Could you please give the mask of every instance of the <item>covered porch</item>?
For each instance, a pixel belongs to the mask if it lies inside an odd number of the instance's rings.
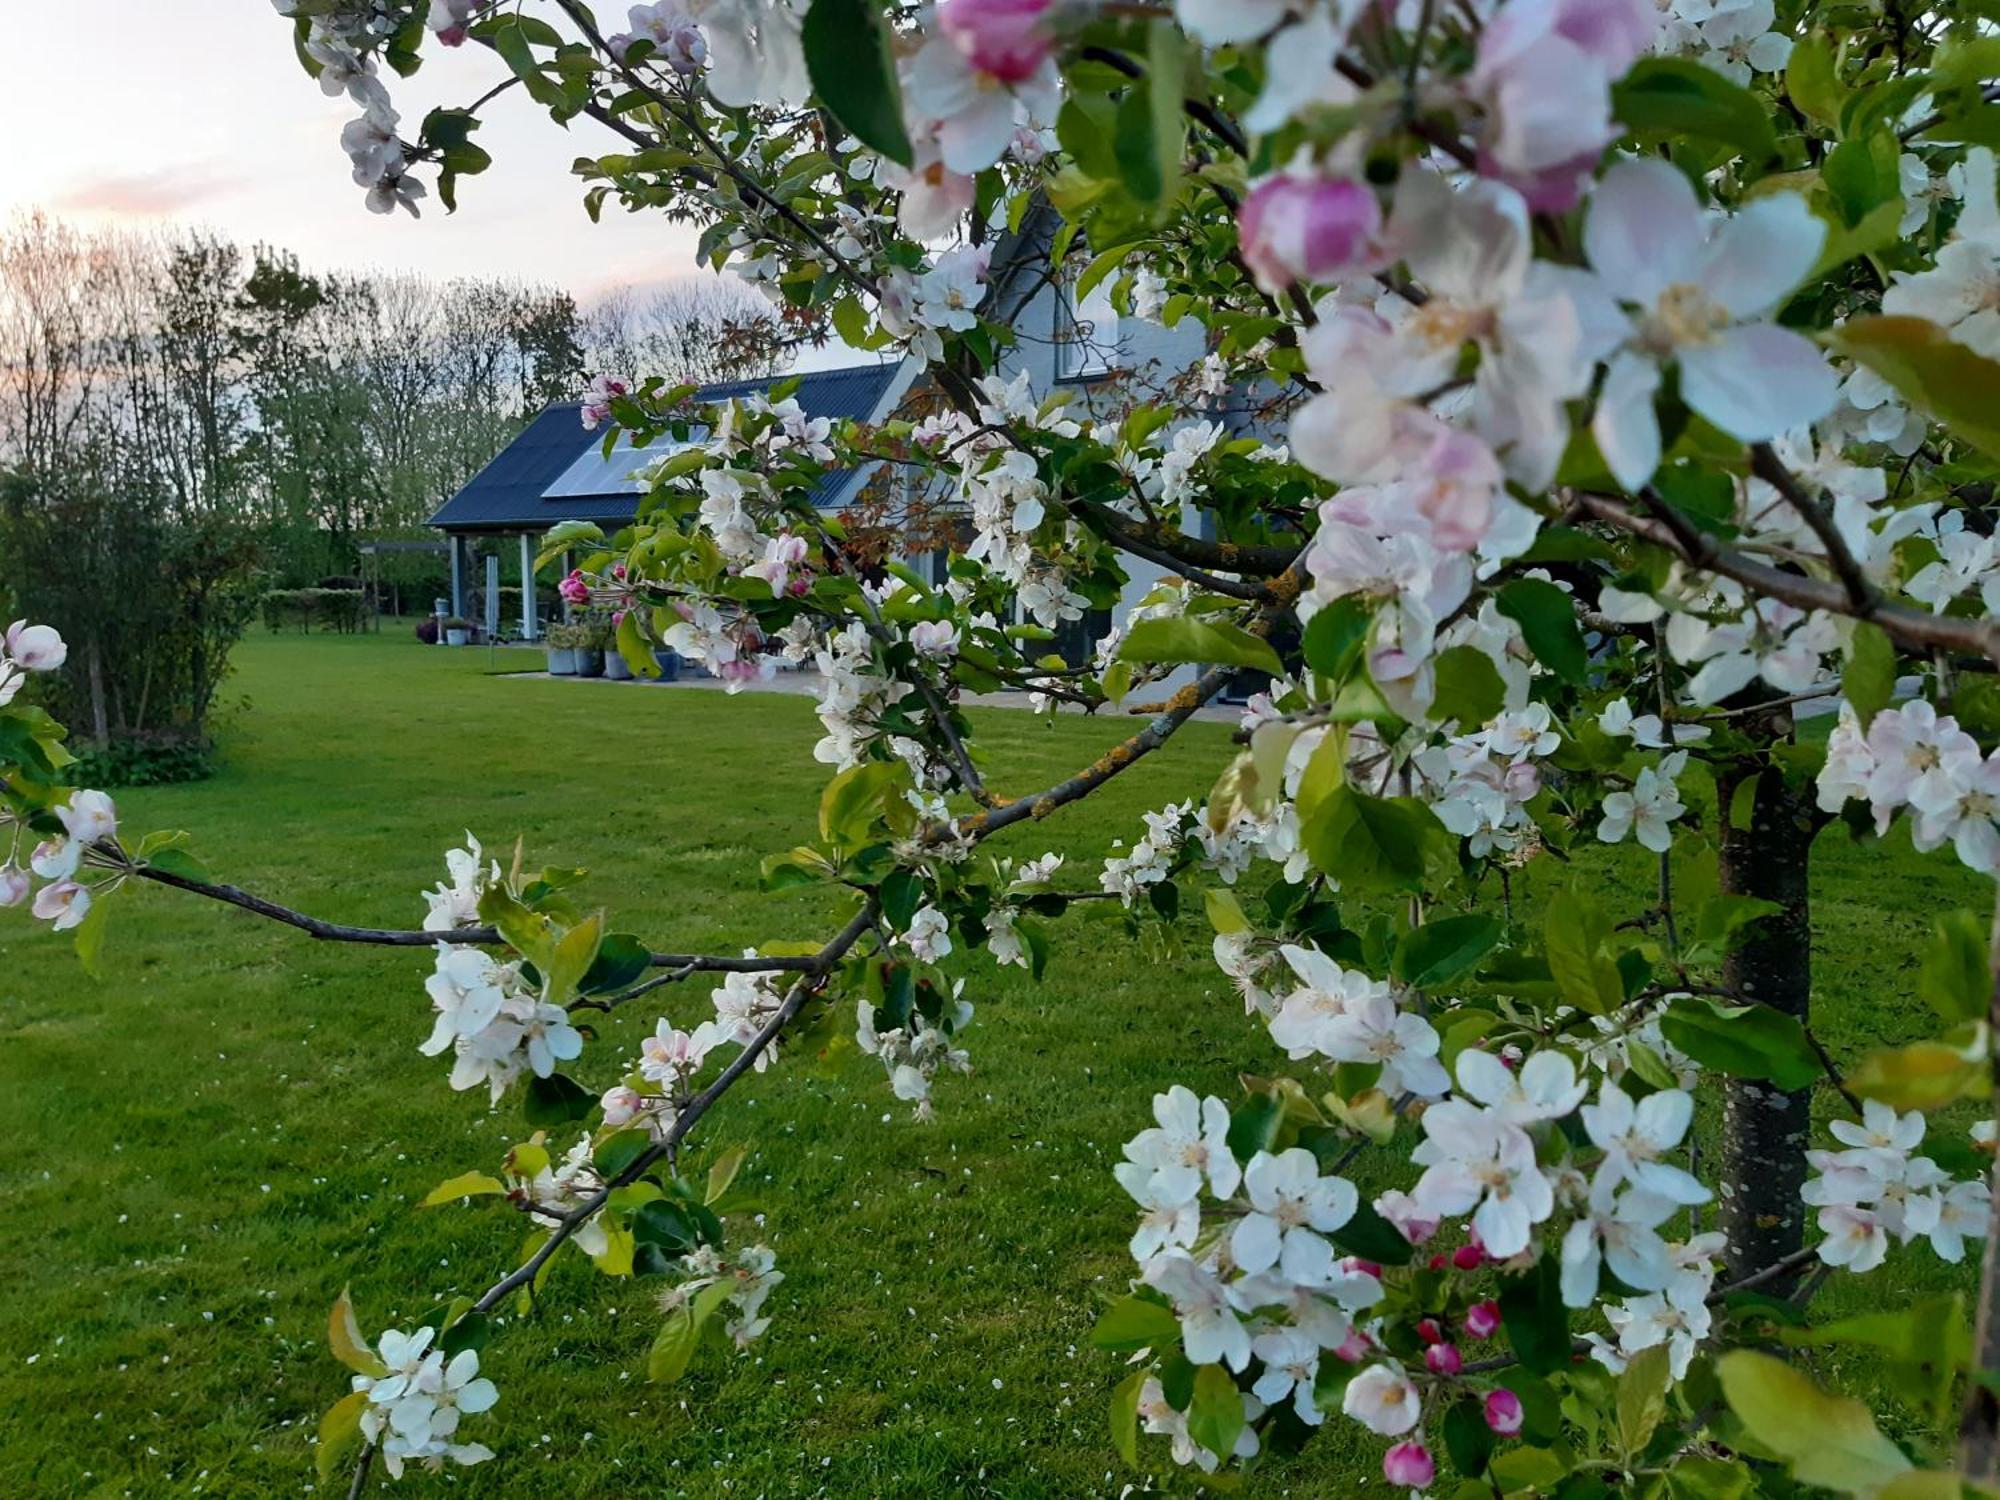
[[[538,579],[535,562],[543,531],[447,531],[450,566],[450,613],[481,629],[489,640],[514,639],[538,642],[551,619],[559,617],[560,604],[554,588],[559,576],[553,564]]]

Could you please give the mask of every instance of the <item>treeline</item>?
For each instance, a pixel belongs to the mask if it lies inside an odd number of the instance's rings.
[[[427,539],[426,518],[546,404],[575,398],[589,373],[600,368],[699,379],[739,378],[776,368],[776,327],[763,300],[741,284],[689,279],[649,296],[625,293],[583,310],[567,291],[486,279],[315,272],[281,249],[243,246],[204,232],[89,233],[37,214],[0,231],[0,606],[56,624],[77,645],[55,694],[66,717],[101,741],[200,736],[230,649],[266,590],[308,588],[363,572],[358,547],[363,540]],[[378,577],[428,594],[443,559],[394,553],[380,559]]]

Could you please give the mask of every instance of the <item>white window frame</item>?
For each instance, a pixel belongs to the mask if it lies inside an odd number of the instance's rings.
[[[1053,335],[1055,374],[1057,381],[1085,381],[1102,378],[1113,372],[1122,354],[1120,317],[1110,295],[1112,276],[1101,279],[1079,305],[1073,291],[1089,261],[1078,257],[1068,262],[1055,286]]]

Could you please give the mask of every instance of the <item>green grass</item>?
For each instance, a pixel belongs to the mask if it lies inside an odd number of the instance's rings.
[[[428,1029],[425,954],[332,946],[177,893],[147,887],[118,897],[102,980],[82,976],[64,942],[7,913],[0,941],[0,1188],[10,1209],[0,1248],[0,1495],[271,1495],[311,1488],[311,1426],[346,1383],[324,1348],[325,1310],[346,1283],[371,1334],[460,1291],[476,1292],[513,1264],[523,1228],[500,1206],[412,1209],[445,1176],[492,1165],[523,1129],[516,1107],[448,1091],[443,1063],[415,1051]],[[1105,1402],[1121,1368],[1086,1345],[1096,1305],[1127,1276],[1130,1217],[1108,1169],[1166,1082],[1223,1092],[1276,1058],[1211,966],[1199,917],[1183,922],[1178,945],[1130,940],[1115,912],[1092,904],[1060,924],[1048,983],[975,967],[974,1076],[942,1083],[936,1124],[915,1125],[865,1058],[832,1080],[782,1066],[740,1088],[704,1127],[697,1158],[740,1142],[787,1280],[771,1298],[772,1329],[743,1359],[706,1349],[681,1385],[655,1389],[640,1377],[656,1319],[649,1291],[561,1257],[538,1317],[499,1329],[484,1362],[503,1399],[475,1428],[503,1457],[452,1479],[463,1495],[1113,1496],[1125,1481],[1106,1437]],[[128,828],[189,827],[216,875],[339,921],[413,926],[447,847],[468,827],[502,851],[518,833],[536,864],[587,866],[616,923],[663,947],[713,950],[827,931],[824,905],[755,890],[757,860],[809,835],[820,782],[809,700],[489,677],[531,655],[421,650],[401,638],[255,637],[240,649],[224,772],[206,784],[131,792],[121,799]],[[1988,889],[1947,860],[1856,849],[1832,832],[1816,860],[1817,1004],[1828,1043],[1843,1057],[1923,1029],[1909,998],[1919,942],[1935,909],[1983,904]],[[1205,790],[1227,751],[1226,728],[1201,723],[1055,825],[1012,830],[996,843],[1017,855],[1067,849],[1079,884],[1145,808]],[[1028,790],[1075,769],[1130,725],[975,713],[1002,791]],[[1380,1492],[1373,1447],[1335,1424],[1305,1457],[1259,1474],[1252,1495]],[[1879,1306],[1888,1285],[1966,1285],[1917,1248],[1824,1295],[1831,1311]],[[580,1072],[596,1081],[663,1009],[685,1022],[706,1012],[706,984],[615,1016]],[[1641,860],[1602,856],[1591,869],[1637,904],[1651,875]],[[1516,891],[1558,877],[1546,861]]]

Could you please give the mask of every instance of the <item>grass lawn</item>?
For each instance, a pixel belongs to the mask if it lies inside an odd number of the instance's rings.
[[[491,1168],[523,1127],[516,1105],[448,1091],[445,1062],[416,1052],[429,1028],[425,953],[336,947],[175,892],[146,887],[118,898],[101,982],[82,975],[66,944],[8,912],[0,922],[0,1179],[10,1230],[0,1241],[0,1495],[272,1495],[312,1490],[312,1424],[347,1382],[324,1348],[325,1310],[346,1283],[370,1334],[459,1291],[475,1293],[514,1264],[523,1227],[498,1205],[413,1211],[416,1198],[458,1171]],[[1178,944],[1130,941],[1116,912],[1091,903],[1060,924],[1048,983],[975,969],[974,1076],[940,1081],[937,1122],[916,1125],[866,1058],[832,1081],[781,1066],[738,1089],[703,1127],[693,1164],[742,1142],[786,1280],[770,1299],[771,1330],[741,1359],[707,1346],[683,1383],[648,1387],[642,1363],[657,1322],[650,1292],[559,1256],[539,1316],[498,1330],[484,1360],[502,1404],[467,1427],[502,1458],[449,1480],[464,1495],[1055,1497],[1116,1494],[1126,1481],[1108,1442],[1105,1398],[1122,1371],[1085,1340],[1098,1302],[1127,1276],[1131,1215],[1108,1170],[1168,1081],[1233,1094],[1233,1076],[1279,1060],[1210,964],[1200,916],[1183,921]],[[463,828],[502,850],[521,834],[535,865],[587,866],[615,921],[661,947],[713,951],[829,930],[813,898],[756,891],[757,860],[809,836],[822,779],[808,699],[490,677],[487,651],[421,650],[405,637],[258,637],[240,648],[226,769],[212,782],[121,796],[127,828],[189,827],[215,875],[334,920],[408,927]],[[1836,828],[1816,858],[1817,1013],[1837,1057],[1921,1033],[1915,956],[1935,910],[1988,903],[1991,889],[1948,859],[1853,848]],[[997,846],[1019,856],[1066,849],[1079,885],[1146,807],[1206,791],[1228,749],[1225,726],[1199,724],[1053,826],[1010,829]],[[1074,770],[1130,725],[993,710],[975,715],[1002,792],[1025,791]],[[1253,1496],[1383,1493],[1373,1443],[1347,1423],[1250,1485]],[[577,1072],[597,1083],[664,1009],[686,1023],[708,1013],[705,984],[667,990],[616,1015]],[[1830,1313],[1881,1306],[1887,1286],[1970,1286],[1918,1245],[1869,1278],[1841,1278],[1821,1296]],[[1642,905],[1647,861],[1593,854],[1592,872]],[[1865,1367],[1829,1362],[1829,1378],[1866,1381]],[[1561,878],[1544,860],[1520,887]]]

